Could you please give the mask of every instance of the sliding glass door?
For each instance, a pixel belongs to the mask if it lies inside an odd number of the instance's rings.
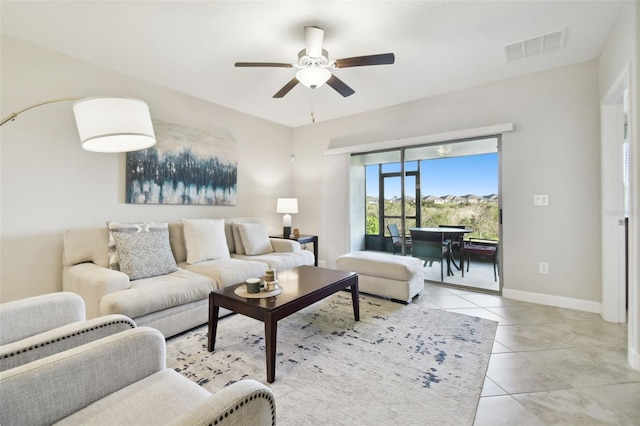
[[[498,136],[450,143],[408,147],[390,151],[353,155],[352,167],[356,164],[364,167],[366,200],[365,205],[365,249],[398,253],[398,248],[394,248],[387,226],[394,223],[402,234],[409,238],[409,229],[415,227],[438,227],[444,225],[464,226],[471,231],[465,235],[465,240],[494,247],[500,254],[500,214]],[[465,278],[461,269],[454,269],[453,274],[445,279],[445,283],[494,291],[500,290],[499,255],[495,262],[479,257],[465,262]],[[425,266],[425,278],[430,279],[429,268]],[[461,259],[455,259],[458,266],[462,266]]]

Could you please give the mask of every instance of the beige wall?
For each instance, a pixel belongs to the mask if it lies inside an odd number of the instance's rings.
[[[149,104],[153,118],[214,132],[226,128],[237,141],[238,157],[238,197],[236,206],[176,206],[130,205],[124,203],[125,154],[97,154],[81,150],[71,108],[72,102],[47,105],[24,113],[14,122],[8,123],[0,128],[1,180],[1,224],[0,301],[7,301],[38,294],[61,290],[62,233],[66,228],[103,225],[108,221],[178,220],[182,218],[251,216],[262,218],[275,232],[281,228],[281,216],[275,213],[277,196],[293,196],[291,181],[291,129],[228,109],[65,56],[2,36],[1,117],[36,102],[62,97],[101,95],[121,95],[141,98]]]
[[[295,173],[296,190],[301,200],[300,226],[304,231],[320,234],[320,258],[331,266],[339,255],[349,251],[349,154],[323,156],[324,151],[332,139],[351,139],[363,143],[466,129],[511,122],[515,125],[515,131],[504,135],[502,143],[503,251],[503,277],[506,293],[525,298],[530,296],[597,311],[600,300],[600,218],[599,211],[600,189],[599,107],[597,63],[593,61],[563,68],[485,85],[351,117],[294,129]],[[533,207],[533,194],[549,194],[549,207]],[[549,262],[550,274],[538,274],[538,263],[542,261]]]

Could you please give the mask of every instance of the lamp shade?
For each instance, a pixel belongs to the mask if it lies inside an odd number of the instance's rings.
[[[73,108],[79,135],[83,148],[90,151],[107,153],[135,151],[147,148],[155,144],[155,135],[148,107],[144,101],[138,99],[128,98],[100,97],[83,98],[73,104]]]
[[[297,80],[301,82],[305,86],[313,89],[321,86],[331,77],[331,73],[328,69],[315,66],[300,69],[296,74]]]
[[[298,214],[298,203],[297,198],[278,198],[277,203],[277,213],[292,214]]]

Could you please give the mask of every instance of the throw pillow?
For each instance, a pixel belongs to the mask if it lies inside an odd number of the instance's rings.
[[[245,255],[245,252],[240,233],[239,228],[239,224],[234,223],[233,225],[232,223],[232,232],[234,241],[235,249],[235,253],[239,255]]]
[[[238,224],[238,228],[244,249],[245,253],[250,256],[255,255],[259,255],[273,252],[273,248],[270,241],[266,228],[262,223],[245,223],[243,224]]]
[[[108,222],[108,227],[114,242],[115,250],[117,254],[119,270],[127,274],[131,280],[134,280],[168,274],[179,270],[176,263],[171,250],[167,223],[132,223],[126,224],[114,222]]]
[[[108,248],[109,264],[109,268],[113,270],[120,271],[119,263],[119,259],[115,243],[115,239],[111,230],[111,223],[116,223],[112,222],[107,223],[109,229]]]
[[[225,231],[224,227],[225,223],[223,219],[182,219],[187,256],[187,263],[192,264],[208,260],[226,258],[230,258],[229,249],[227,245]]]
[[[245,253],[239,231],[236,224],[245,223],[260,223],[260,220],[255,218],[250,218],[242,217],[240,218],[225,219],[226,224],[226,228],[227,236],[229,243],[229,247],[230,253],[235,253],[240,255],[244,255]]]

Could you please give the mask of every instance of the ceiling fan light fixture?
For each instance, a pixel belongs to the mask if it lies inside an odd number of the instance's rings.
[[[321,86],[328,81],[331,76],[331,72],[327,68],[313,67],[307,67],[299,70],[296,74],[297,80],[301,82],[306,87],[314,89]]]

